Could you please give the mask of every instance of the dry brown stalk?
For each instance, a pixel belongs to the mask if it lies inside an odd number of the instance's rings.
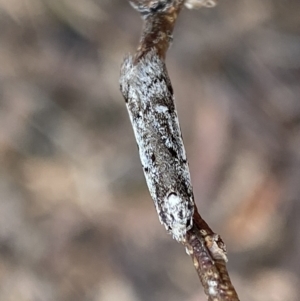
[[[195,203],[191,184],[188,166],[174,102],[173,91],[164,61],[168,50],[176,20],[185,2],[184,0],[133,0],[132,5],[143,15],[144,25],[141,39],[135,55],[126,59],[123,64],[120,78],[121,90],[125,99],[127,107],[138,145],[144,172],[151,195],[154,201],[160,220],[175,239],[183,244],[190,255],[209,301],[238,301],[239,299],[228,274],[226,266],[227,258],[225,245],[219,235],[215,234],[199,214]],[[194,0],[188,0],[186,4],[190,8],[202,5],[211,6],[216,1]]]

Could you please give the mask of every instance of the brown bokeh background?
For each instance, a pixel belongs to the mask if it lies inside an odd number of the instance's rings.
[[[120,65],[125,54],[135,50],[143,23],[137,13],[123,0],[0,0],[0,301],[193,301],[206,300],[190,258],[185,253],[184,248],[173,240],[159,223],[145,183],[132,130],[118,83]],[[229,271],[242,301],[298,301],[300,292],[300,98],[300,2],[296,0],[280,1],[262,0],[221,0],[217,8],[182,12],[176,27],[173,46],[168,53],[167,64],[175,92],[178,111],[189,160],[196,201],[202,215],[216,232],[220,233],[227,244],[229,255]]]

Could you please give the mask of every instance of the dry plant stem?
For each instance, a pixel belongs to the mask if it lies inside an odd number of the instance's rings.
[[[193,227],[187,233],[185,245],[188,253],[192,258],[194,265],[209,301],[238,301],[239,299],[237,294],[231,282],[226,266],[227,258],[223,251],[225,248],[224,244],[219,235],[215,234],[201,217],[198,212],[195,205],[194,222]]]
[[[155,13],[151,12],[151,8],[149,8],[150,12],[144,17],[145,21],[142,35],[135,57],[135,63],[148,53],[151,49],[155,49],[159,57],[163,60],[165,59],[166,53],[172,40],[172,34],[176,20],[181,9],[184,3],[184,0],[174,0],[171,6],[167,1],[160,1],[162,2],[166,2],[164,9],[157,9]],[[148,6],[152,5],[150,0],[149,2]],[[155,11],[154,7],[152,11]]]
[[[227,258],[225,245],[219,235],[215,234],[199,214],[194,199],[188,166],[174,102],[173,91],[164,61],[170,43],[175,22],[184,3],[184,0],[135,0],[131,3],[142,15],[145,21],[142,36],[136,54],[125,59],[121,71],[120,84],[122,93],[124,97],[137,142],[146,180],[160,220],[167,230],[174,238],[185,246],[188,253],[191,257],[209,301],[239,301],[238,297],[230,280],[226,267]]]

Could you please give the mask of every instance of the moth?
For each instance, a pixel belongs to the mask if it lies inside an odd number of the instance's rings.
[[[143,170],[150,193],[155,205],[160,221],[178,242],[184,242],[186,233],[192,226],[192,221],[194,210],[194,199],[189,169],[175,105],[173,91],[165,64],[158,55],[155,49],[152,49],[136,63],[133,56],[129,56],[124,60],[121,70],[120,85],[122,93],[124,97],[138,147]]]

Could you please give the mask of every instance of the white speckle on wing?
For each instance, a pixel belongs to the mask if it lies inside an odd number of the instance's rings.
[[[182,202],[182,201],[177,195],[173,194],[171,194],[171,195],[167,197],[166,201],[170,207],[171,208],[173,208],[181,204]]]
[[[157,105],[156,107],[156,111],[159,113],[164,113],[168,111],[168,107],[161,105]]]

